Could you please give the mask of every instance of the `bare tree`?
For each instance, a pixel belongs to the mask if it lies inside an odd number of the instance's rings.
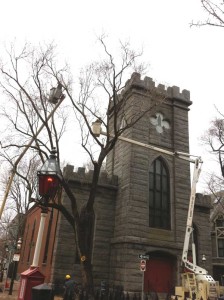
[[[212,0],[214,1],[208,0],[200,0],[203,8],[206,13],[207,13],[208,17],[204,21],[192,22],[191,26],[192,25],[201,26],[210,25],[208,26],[224,27],[224,4],[223,0]]]
[[[36,194],[36,190],[37,180],[36,176],[37,168],[40,164],[40,160],[37,156],[31,157],[26,157],[19,165],[16,169],[14,179],[11,186],[6,204],[4,208],[4,212],[1,218],[1,224],[7,224],[7,230],[10,235],[8,233],[8,243],[16,246],[18,239],[22,237],[25,223],[25,217],[31,203],[32,196]],[[0,183],[3,190],[6,190],[8,182],[9,177],[11,176],[10,172],[6,171],[2,173]],[[1,155],[0,156],[2,164],[7,164],[13,168],[13,159],[11,159],[7,156],[5,151],[1,151]]]
[[[219,113],[220,117],[213,120],[208,130],[204,134],[201,139],[204,144],[208,146],[209,152],[214,155],[218,164],[220,168],[221,173],[219,174],[213,172],[207,175],[207,180],[206,180],[208,192],[213,195],[215,199],[220,199],[220,192],[224,190],[224,161],[223,157],[224,151],[224,133],[223,135],[224,123],[223,114],[217,109],[218,114]],[[206,26],[204,25],[219,27],[224,27],[224,0],[201,0],[202,7],[208,16],[204,21],[192,22],[192,26]]]
[[[214,156],[215,164],[216,162],[220,169],[220,173],[217,174],[217,172],[213,172],[206,177],[208,177],[207,182],[207,187],[209,191],[214,197],[218,199],[220,191],[224,190],[224,120],[222,114],[221,116],[221,113],[219,118],[215,118],[211,123],[209,128],[205,132],[201,139],[204,145],[208,146],[208,151]]]
[[[142,52],[133,51],[128,43],[120,43],[120,53],[119,58],[110,52],[105,41],[105,37],[101,36],[99,40],[102,52],[100,61],[94,62],[82,70],[79,77],[78,86],[74,83],[67,67],[58,68],[55,62],[54,49],[51,45],[44,51],[28,51],[25,47],[19,57],[10,53],[11,69],[6,70],[5,65],[1,66],[0,70],[5,79],[1,84],[4,91],[11,101],[16,101],[16,119],[11,117],[16,132],[20,134],[24,140],[22,144],[17,141],[2,145],[4,151],[11,152],[15,147],[17,151],[26,144],[28,137],[32,137],[41,121],[45,124],[44,133],[37,138],[31,148],[35,150],[42,161],[51,148],[56,146],[59,158],[61,132],[56,129],[58,120],[54,119],[51,126],[45,121],[49,107],[46,90],[53,81],[62,85],[63,92],[70,101],[74,113],[80,125],[81,144],[88,154],[93,166],[93,175],[88,198],[79,211],[78,206],[79,200],[70,188],[69,184],[62,175],[61,184],[71,203],[71,210],[66,209],[58,196],[49,200],[45,205],[59,210],[65,217],[73,228],[78,255],[79,255],[84,288],[93,295],[93,284],[92,269],[90,257],[90,234],[93,226],[94,206],[100,171],[107,155],[114,147],[120,136],[158,105],[165,100],[164,92],[152,88],[148,95],[150,100],[143,97],[138,104],[131,103],[127,98],[120,96],[126,81],[134,71],[143,72],[145,67],[140,61]],[[19,73],[19,60],[26,61],[31,68],[32,76],[20,78]],[[96,137],[92,130],[92,121],[100,120],[106,134],[105,138]],[[24,118],[23,128],[19,127],[17,120],[22,117]],[[38,197],[37,201],[41,206],[42,202]],[[38,52],[37,59],[35,55]]]
[[[9,60],[8,64],[2,62],[0,68],[2,76],[0,86],[6,98],[1,108],[1,117],[6,120],[7,134],[3,134],[1,141],[2,148],[9,157],[16,157],[19,150],[24,148],[37,131],[39,126],[43,123],[45,127],[42,134],[35,139],[35,143],[31,146],[32,152],[37,151],[43,163],[46,158],[48,153],[54,146],[58,146],[58,143],[65,129],[65,125],[67,116],[64,110],[57,110],[57,126],[55,125],[54,118],[51,122],[47,122],[47,117],[49,112],[52,108],[52,104],[47,101],[50,88],[52,87],[52,77],[48,72],[47,67],[48,61],[53,60],[54,50],[54,45],[49,45],[45,47],[46,49],[41,48],[34,50],[27,43],[18,55],[13,44],[8,52]],[[62,71],[66,72],[66,68],[64,68]],[[3,155],[4,159],[7,156]],[[32,153],[31,156],[36,155]]]
[[[46,61],[50,59],[54,49],[54,45],[48,45],[45,50],[41,47],[36,51],[27,43],[18,54],[15,49],[15,45],[11,45],[9,50],[7,51],[8,61],[1,62],[1,79],[0,86],[5,97],[2,99],[0,108],[1,124],[1,139],[0,143],[1,147],[0,158],[2,173],[8,174],[8,176],[2,177],[1,184],[6,190],[8,177],[16,174],[14,182],[11,188],[9,198],[14,201],[8,201],[8,208],[13,209],[18,213],[25,213],[29,207],[31,196],[36,197],[36,176],[37,170],[47,157],[49,152],[53,145],[57,145],[65,130],[67,117],[66,108],[58,109],[57,113],[51,121],[47,121],[48,115],[52,108],[52,104],[47,101],[49,91],[52,86],[51,80],[51,76],[47,74],[46,67]],[[36,134],[41,124],[45,127],[41,135],[35,138],[35,143],[32,144],[26,155],[22,160],[18,160],[22,151],[27,148],[27,144]],[[54,120],[58,121],[56,126]]]
[[[6,207],[5,206],[5,211],[10,210],[11,214],[11,218],[15,217],[16,214],[26,214],[30,206],[30,200],[36,193],[37,178],[36,177],[37,170],[40,165],[40,159],[34,156],[22,161],[16,170],[16,174],[14,178],[13,184],[11,186]],[[0,180],[2,188],[5,190],[7,185],[8,179],[10,177],[10,173],[3,173]],[[7,162],[13,167],[13,161]]]

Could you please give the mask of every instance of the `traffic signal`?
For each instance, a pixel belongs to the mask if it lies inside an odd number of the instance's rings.
[[[54,197],[57,191],[59,185],[59,181],[57,177],[53,175],[40,175],[38,176],[39,180],[39,195],[46,198]]]

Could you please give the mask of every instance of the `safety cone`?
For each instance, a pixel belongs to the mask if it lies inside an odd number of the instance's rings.
[[[9,284],[6,278],[5,285],[5,289],[8,289],[9,288]]]

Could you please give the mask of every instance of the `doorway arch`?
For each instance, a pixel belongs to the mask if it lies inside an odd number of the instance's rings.
[[[144,292],[147,293],[155,292],[156,293],[172,293],[175,285],[175,279],[176,261],[176,257],[168,253],[156,251],[149,253],[149,259],[146,263],[146,270],[144,273]]]

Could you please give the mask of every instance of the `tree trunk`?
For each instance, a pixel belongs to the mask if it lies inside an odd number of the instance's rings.
[[[87,211],[86,207],[83,207],[80,214],[79,233],[79,247],[81,255],[80,260],[81,266],[81,270],[83,282],[83,287],[85,290],[90,296],[94,296],[94,287],[92,269],[91,257],[92,255],[93,233],[94,229],[94,211]]]
[[[94,287],[93,278],[92,269],[92,265],[90,261],[86,260],[87,261],[81,262],[81,273],[82,277],[83,287],[85,291],[90,297],[90,299],[93,299],[94,297]]]

